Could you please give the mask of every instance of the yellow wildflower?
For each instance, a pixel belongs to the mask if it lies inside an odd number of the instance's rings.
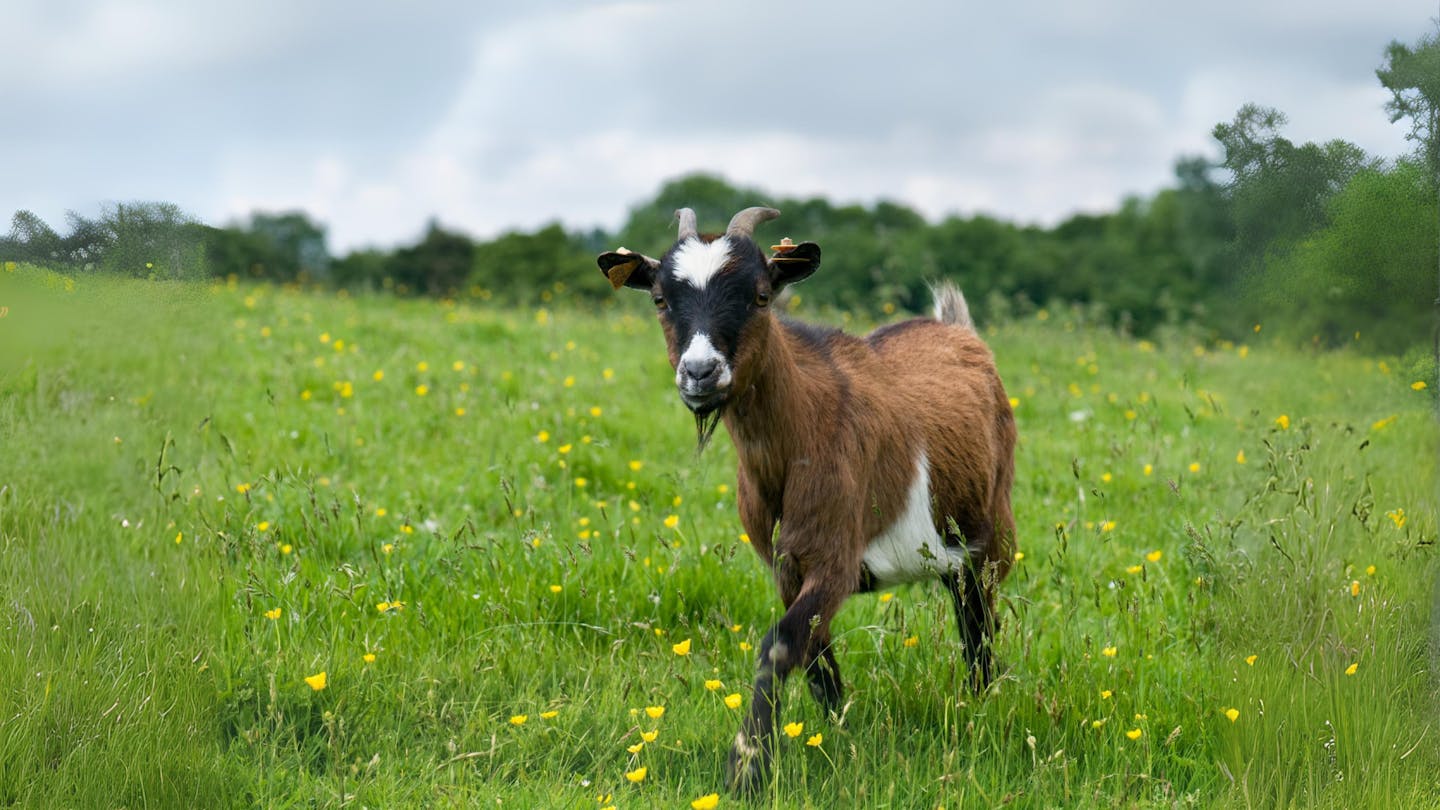
[[[671,514],[666,517],[663,522],[666,528],[675,529],[679,523],[679,519],[678,515]]]
[[[1143,734],[1143,730],[1138,727],[1125,732],[1127,737],[1132,740],[1138,740]]]
[[[509,721],[511,725],[518,726],[525,724],[529,716],[522,714],[510,716]]]
[[[742,703],[742,698],[740,694],[736,693],[732,693],[724,697],[724,702],[727,707],[731,709],[738,709]]]
[[[1258,658],[1259,657],[1253,654],[1248,656],[1244,659],[1247,665],[1253,666]]]
[[[823,736],[821,733],[817,733],[806,739],[806,745],[812,747],[819,747],[823,741]]]
[[[270,527],[270,523],[267,521],[261,521],[256,525],[256,529],[260,532],[266,532]]]
[[[556,710],[551,710],[543,712],[538,715],[543,719],[548,720],[553,719],[557,717],[559,712]]]
[[[1372,565],[1367,566],[1366,571],[1367,576],[1374,576],[1376,572],[1376,566],[1372,564]]]
[[[1416,381],[1411,384],[1411,389],[1415,391],[1421,391],[1427,389],[1427,382],[1423,381]]]
[[[1192,462],[1188,468],[1191,473],[1197,473],[1201,470],[1201,466],[1199,462]]]
[[[384,379],[384,370],[376,370],[372,375],[372,379],[378,382]]]
[[[704,687],[709,691],[715,691],[723,687],[723,683],[719,680],[708,679],[704,681]]]
[[[362,660],[367,664],[374,663],[376,659],[376,654],[368,652],[362,656]]]
[[[1146,555],[1146,559],[1152,563],[1157,562],[1162,558],[1163,554],[1162,550],[1154,550]]]
[[[558,584],[553,584],[549,586],[549,590],[553,593],[557,594],[563,592],[563,587]]]
[[[908,637],[903,640],[903,646],[907,648],[912,648],[918,646],[919,641],[917,636],[913,636]]]
[[[1131,575],[1136,575],[1142,572],[1144,566],[1138,565],[1133,565],[1126,568],[1126,572]]]
[[[664,706],[649,706],[645,708],[645,713],[652,719],[660,719],[664,714],[666,710]]]
[[[279,548],[280,552],[284,555],[290,555],[293,550],[293,546],[288,543],[283,543]]]
[[[1358,597],[1360,590],[1360,584],[1358,580],[1352,580],[1349,590],[1352,597]]]
[[[415,395],[422,397],[427,396],[429,392],[429,389],[427,385],[422,384],[415,387]]]
[[[1107,520],[1100,524],[1100,532],[1109,532],[1113,531],[1116,525],[1116,522],[1112,520]]]
[[[1235,708],[1229,708],[1224,710],[1224,715],[1233,723],[1237,721],[1240,714],[1239,710]]]
[[[1274,419],[1274,423],[1280,430],[1288,430],[1290,426],[1290,417],[1286,414],[1282,414]]]
[[[1107,646],[1102,649],[1102,655],[1106,657],[1116,657],[1118,654],[1118,648],[1115,646]]]
[[[282,608],[277,607],[263,613],[268,620],[278,620],[282,614]]]
[[[686,639],[671,646],[673,651],[677,656],[688,656],[691,649],[691,639]]]
[[[644,765],[632,771],[625,772],[625,778],[632,783],[641,783],[646,777],[647,773],[647,769]]]
[[[800,736],[803,732],[804,726],[803,722],[791,722],[784,725],[783,730],[788,737],[793,738]]]
[[[599,406],[592,406],[589,410],[590,415],[597,418],[601,416],[603,411]]]
[[[1345,670],[1345,674],[1348,676],[1354,676],[1358,670],[1358,662],[1350,664]]]
[[[887,603],[894,598],[894,594],[889,592],[879,595],[879,601],[883,603]]]
[[[303,678],[305,682],[313,691],[319,691],[326,688],[328,681],[327,674],[324,670],[314,675]]]
[[[644,747],[644,742],[638,742],[625,748],[631,754],[638,754]]]
[[[1113,694],[1112,690],[1107,689],[1101,690],[1100,695],[1102,699],[1107,699],[1111,698]]]
[[[695,810],[714,810],[718,806],[719,798],[718,793],[713,793],[697,798],[691,802],[691,807]]]
[[[550,438],[550,434],[546,430],[541,430],[536,436],[536,440],[541,443],[548,442]]]
[[[1407,520],[1405,512],[1403,508],[1398,508],[1385,514],[1394,523],[1397,528],[1403,528]]]
[[[1242,448],[1237,454],[1235,460],[1237,464],[1243,465],[1247,463],[1247,459],[1245,453]]]
[[[654,742],[658,737],[658,729],[647,732],[641,732],[640,736],[645,743]]]

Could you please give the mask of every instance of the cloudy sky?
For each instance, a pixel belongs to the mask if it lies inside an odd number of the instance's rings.
[[[0,218],[27,207],[59,227],[67,209],[93,213],[103,201],[166,200],[218,225],[256,210],[304,209],[328,225],[333,251],[412,240],[430,217],[481,237],[558,220],[574,227],[615,227],[667,178],[702,169],[785,195],[823,195],[840,202],[897,199],[931,216],[984,212],[1023,221],[1052,222],[1073,211],[1111,208],[1127,194],[1148,193],[1168,183],[1178,154],[1218,154],[1207,133],[1248,100],[1279,108],[1291,118],[1285,134],[1295,140],[1347,139],[1385,157],[1409,150],[1403,125],[1389,124],[1374,72],[1390,39],[1414,42],[1434,26],[1434,0],[1215,0],[1202,4],[1150,0],[869,2],[646,2],[404,3],[261,0],[224,2],[0,0]]]

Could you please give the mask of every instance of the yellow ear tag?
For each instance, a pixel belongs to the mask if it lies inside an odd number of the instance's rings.
[[[808,261],[802,257],[792,257],[787,255],[795,250],[798,246],[788,236],[782,239],[780,244],[770,246],[775,253],[771,261],[784,262]]]
[[[623,286],[640,262],[640,258],[637,253],[635,258],[612,266],[606,271],[606,275],[613,288],[617,290]],[[624,256],[630,256],[633,252],[621,246],[614,253]]]

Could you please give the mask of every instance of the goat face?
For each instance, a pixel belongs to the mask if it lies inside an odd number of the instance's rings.
[[[650,293],[666,338],[669,357],[681,401],[700,419],[720,411],[733,391],[744,389],[756,358],[763,355],[771,321],[767,306],[782,287],[807,277],[819,267],[821,249],[812,243],[788,245],[768,259],[750,236],[756,222],[779,215],[772,209],[751,209],[738,213],[723,236],[702,236],[694,231],[694,215],[687,208],[677,212],[681,221],[679,238],[659,261],[623,249],[601,255],[597,262],[615,287],[625,286]]]

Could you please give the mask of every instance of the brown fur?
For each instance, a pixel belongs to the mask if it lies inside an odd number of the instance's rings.
[[[953,518],[973,552],[995,567],[995,582],[1008,572],[1014,549],[1010,496],[1016,431],[1009,403],[988,349],[972,330],[919,318],[875,342],[837,333],[820,349],[797,337],[771,315],[751,322],[736,360],[736,394],[723,417],[739,455],[738,488],[741,520],[758,554],[772,565],[777,552],[785,554],[801,579],[813,571],[831,571],[846,583],[858,582],[859,566],[868,543],[901,514],[921,445],[929,457],[938,531],[944,532]],[[772,548],[771,536],[782,515],[780,536]]]
[[[995,586],[1008,574],[1016,547],[1010,499],[1016,429],[1011,408],[990,352],[972,328],[922,318],[890,326],[864,339],[834,332],[817,341],[766,313],[747,325],[735,363],[735,394],[723,417],[738,454],[737,489],[741,521],[757,553],[771,566],[786,613],[762,644],[754,704],[730,757],[732,785],[752,790],[765,773],[779,695],[776,683],[797,667],[805,668],[815,695],[834,710],[842,693],[838,669],[830,648],[830,622],[847,597],[861,587],[862,560],[869,542],[901,516],[922,446],[929,459],[935,526],[945,536],[956,526],[970,550],[974,571],[945,580],[952,592],[974,684],[981,685],[989,678],[989,637],[993,634]]]

